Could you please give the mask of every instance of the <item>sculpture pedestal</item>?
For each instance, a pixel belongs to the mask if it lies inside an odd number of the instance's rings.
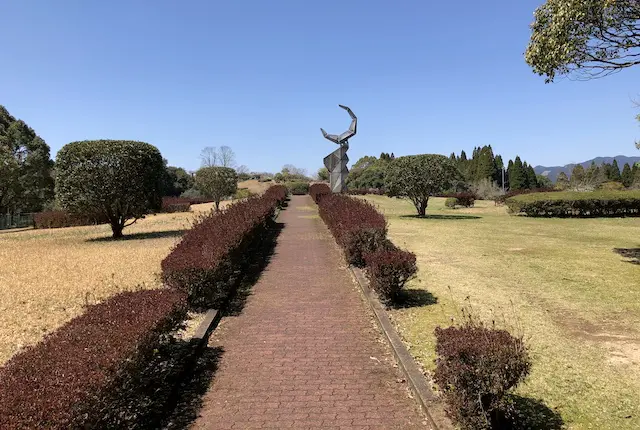
[[[346,191],[346,180],[348,173],[347,164],[349,160],[347,154],[348,146],[344,145],[339,148],[324,158],[324,164],[329,172],[330,186],[332,193],[341,193]]]

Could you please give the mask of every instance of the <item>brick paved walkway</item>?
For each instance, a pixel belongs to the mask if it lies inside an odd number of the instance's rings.
[[[236,317],[225,317],[209,344],[224,348],[220,366],[205,397],[201,415],[193,426],[198,429],[298,428],[427,429],[425,419],[414,400],[409,398],[407,385],[394,364],[388,345],[384,342],[354,283],[330,234],[318,216],[315,204],[308,196],[294,196],[287,210],[281,213],[279,220],[285,225],[279,237],[273,258],[254,289],[242,313]]]

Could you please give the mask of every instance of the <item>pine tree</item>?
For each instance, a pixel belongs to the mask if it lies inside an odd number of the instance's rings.
[[[467,160],[467,156],[464,150],[462,150],[460,156],[460,161],[466,162]]]
[[[515,160],[512,167],[509,172],[509,176],[510,190],[526,189],[527,183],[527,179],[526,174],[523,168],[523,164],[519,156],[516,156]]]
[[[570,183],[573,188],[580,188],[584,185],[585,179],[585,171],[582,165],[579,164],[574,166],[571,174]]]
[[[526,170],[527,180],[529,189],[533,189],[538,188],[538,183],[536,174],[534,169],[530,164]]]
[[[493,152],[490,146],[486,146],[481,148],[478,154],[473,180],[477,182],[481,181],[488,178],[492,181],[496,176],[495,161],[494,157]]]
[[[620,182],[621,180],[621,176],[619,167],[616,159],[614,159],[612,164],[610,168],[610,175],[609,179],[613,181]]]
[[[496,155],[494,161],[495,168],[496,174],[494,178],[494,181],[501,187],[503,186],[502,179],[502,172],[504,168],[504,163],[502,158],[501,155]]]
[[[556,179],[556,186],[561,189],[565,189],[569,187],[569,179],[564,171],[561,171],[558,175]]]
[[[621,180],[624,186],[628,188],[632,185],[633,181],[633,175],[632,170],[628,163],[625,163],[624,167],[623,168],[621,176]]]

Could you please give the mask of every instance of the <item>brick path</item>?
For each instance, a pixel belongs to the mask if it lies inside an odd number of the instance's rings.
[[[330,234],[319,218],[313,201],[307,196],[293,196],[288,209],[281,213],[279,220],[285,225],[279,237],[273,258],[254,289],[242,313],[236,317],[225,317],[209,344],[224,348],[220,366],[205,397],[201,415],[193,426],[198,429],[299,428],[426,429],[426,422],[413,399],[409,398],[407,385],[395,367],[388,345],[384,342],[354,283]]]

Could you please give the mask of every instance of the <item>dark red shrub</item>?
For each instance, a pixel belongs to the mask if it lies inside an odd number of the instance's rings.
[[[413,253],[399,249],[392,245],[391,249],[381,248],[373,252],[364,254],[364,258],[366,265],[366,272],[372,287],[385,302],[393,302],[397,300],[400,292],[410,278],[417,272],[416,257]]]
[[[386,242],[387,225],[384,216],[376,210],[374,206],[364,200],[337,194],[329,194],[322,197],[318,203],[320,215],[332,233],[338,244],[343,248],[348,263],[360,267],[364,266],[363,254],[377,250]]]
[[[109,220],[104,216],[99,215],[93,216],[83,216],[70,214],[69,212],[61,210],[53,210],[37,213],[33,215],[34,224],[34,228],[39,229],[59,228],[80,226],[104,224],[109,223]]]
[[[323,196],[331,193],[331,189],[330,188],[327,184],[321,183],[315,183],[317,184],[312,184],[309,188],[309,195],[313,198],[314,202],[318,203],[319,199]]]
[[[36,429],[105,428],[102,424],[122,395],[123,382],[136,374],[150,358],[167,333],[174,329],[186,317],[185,295],[175,290],[160,289],[121,293],[99,304],[88,307],[86,311],[46,337],[43,341],[16,354],[0,371],[0,429]]]
[[[521,338],[516,338],[506,331],[487,327],[471,320],[460,327],[435,328],[437,357],[434,378],[444,395],[449,416],[464,429],[479,429],[502,428],[508,409],[505,394],[524,380],[530,371],[531,365],[527,350]]]
[[[187,292],[190,305],[196,308],[219,308],[230,294],[240,266],[246,258],[245,254],[252,244],[264,237],[274,216],[276,208],[282,204],[286,197],[286,187],[272,187],[259,197],[252,197],[236,202],[219,212],[212,212],[199,218],[191,229],[184,234],[181,241],[161,263],[163,280],[169,286]]]

